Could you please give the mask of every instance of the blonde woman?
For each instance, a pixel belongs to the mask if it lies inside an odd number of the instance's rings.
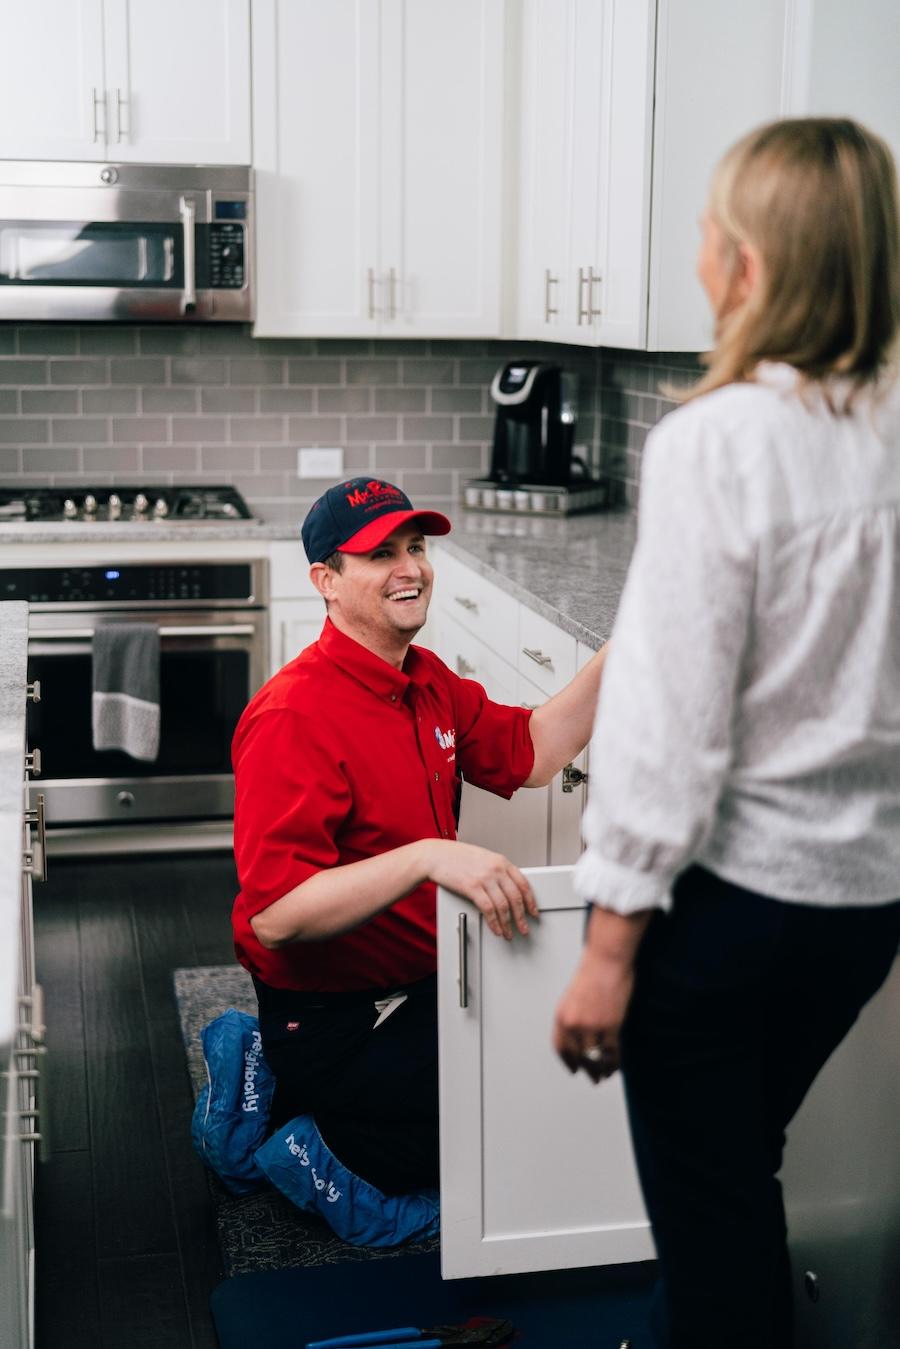
[[[895,168],[885,144],[850,120],[807,119],[778,121],[747,136],[720,162],[704,217],[698,270],[717,319],[716,344],[703,379],[647,440],[636,551],[614,630],[594,734],[585,852],[577,870],[579,892],[594,904],[582,960],[557,1012],[554,1043],[565,1062],[598,1080],[616,1069],[621,1055],[636,1155],[660,1260],[664,1345],[679,1349],[785,1349],[792,1343],[790,1274],[778,1173],[786,1128],[819,1070],[889,972],[900,936],[900,391],[894,358],[900,317],[900,249]]]

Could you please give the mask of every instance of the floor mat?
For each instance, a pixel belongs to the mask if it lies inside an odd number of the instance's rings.
[[[272,1187],[248,1196],[233,1197],[210,1172],[209,1182],[215,1208],[218,1234],[224,1268],[229,1277],[256,1272],[388,1259],[437,1250],[438,1239],[391,1250],[351,1246],[337,1238],[323,1220],[300,1211]],[[203,1026],[230,1007],[256,1015],[256,996],[249,974],[238,965],[183,968],[174,971],[174,984],[191,1085],[195,1099],[207,1080],[199,1034]]]
[[[438,1324],[461,1324],[474,1315],[508,1318],[518,1328],[511,1349],[620,1349],[625,1342],[633,1349],[649,1349],[649,1308],[653,1265],[634,1265],[442,1282],[437,1253],[407,1256],[379,1265],[370,1263],[312,1270],[295,1269],[247,1275],[225,1281],[213,1292],[211,1304],[221,1349],[243,1349],[260,1341],[269,1349],[302,1349],[308,1340],[404,1326],[426,1327]]]

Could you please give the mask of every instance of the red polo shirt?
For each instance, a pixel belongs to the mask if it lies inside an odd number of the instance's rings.
[[[425,837],[455,838],[455,810],[461,777],[506,798],[527,778],[534,764],[528,710],[491,703],[480,684],[459,678],[428,650],[411,646],[401,672],[338,630],[327,618],[320,638],[272,678],[252,699],[236,727],[232,750],[236,787],[234,846],[241,889],[233,909],[235,947],[239,962],[271,986],[317,991],[387,988],[421,979],[436,969],[435,886],[427,882],[351,932],[326,941],[298,942],[271,952],[262,947],[253,934],[250,918],[320,870],[358,861]]]

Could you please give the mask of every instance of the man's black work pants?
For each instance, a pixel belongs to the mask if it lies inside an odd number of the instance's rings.
[[[786,1128],[820,1069],[888,974],[900,939],[900,903],[882,907],[826,908],[768,899],[725,882],[695,866],[675,884],[673,912],[653,917],[639,954],[635,990],[623,1035],[623,1068],[637,1163],[660,1259],[662,1312],[659,1344],[678,1349],[787,1349],[792,1343],[791,1282],[779,1172]]]
[[[312,1114],[326,1144],[345,1166],[387,1194],[401,1194],[438,1185],[438,1119],[436,981],[433,977],[405,987],[406,1001],[382,1020],[374,1001],[387,997],[389,992],[316,994],[274,989],[255,979],[264,1055],[277,1080],[271,1121],[273,1130],[300,1114]]]

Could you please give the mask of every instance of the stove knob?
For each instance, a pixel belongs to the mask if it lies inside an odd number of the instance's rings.
[[[85,495],[83,502],[83,514],[86,516],[95,514],[97,510],[97,502],[96,497],[89,493]]]
[[[67,519],[73,519],[77,517],[78,513],[78,509],[74,500],[70,498],[66,498],[63,504],[63,516]]]
[[[138,492],[134,499],[133,507],[135,515],[142,515],[147,511],[149,504],[148,499],[144,493]]]
[[[161,519],[167,516],[169,512],[169,507],[167,501],[163,498],[158,498],[154,504],[153,513],[157,519]]]
[[[121,498],[115,493],[111,493],[108,499],[108,514],[110,519],[116,519],[120,517],[122,510],[122,505]]]

